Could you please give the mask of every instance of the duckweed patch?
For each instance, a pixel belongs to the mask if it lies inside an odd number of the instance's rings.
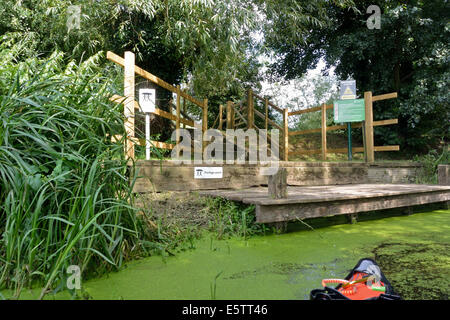
[[[403,299],[448,299],[450,255],[450,210],[438,210],[403,216],[396,216],[358,222],[357,224],[340,224],[290,232],[280,235],[272,234],[264,236],[255,235],[250,237],[230,237],[225,240],[217,240],[214,233],[206,234],[194,241],[195,249],[178,252],[173,256],[154,256],[127,263],[125,268],[118,272],[113,272],[101,278],[82,281],[82,294],[78,298],[107,299],[226,299],[296,300],[309,299],[310,290],[321,287],[321,280],[325,278],[344,278],[361,258],[371,258],[376,260],[383,272]],[[47,299],[69,299],[73,297],[66,291],[46,296]],[[39,289],[35,292],[26,289],[20,297],[26,299],[38,298]],[[13,293],[2,291],[3,296],[8,299]]]
[[[252,270],[248,270],[233,274],[224,279],[239,279],[266,274],[286,275],[290,275],[303,274],[313,271],[317,272],[319,270],[324,271],[328,270],[332,270],[336,262],[341,259],[336,259],[333,261],[331,261],[324,264],[310,264],[292,263],[274,262]]]
[[[449,254],[450,250],[450,243],[382,243],[374,249],[375,258],[395,289],[404,299],[413,300],[448,300],[449,296],[450,258]]]

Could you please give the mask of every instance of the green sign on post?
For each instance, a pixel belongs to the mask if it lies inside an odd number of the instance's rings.
[[[348,157],[349,161],[352,161],[352,155],[351,132],[351,122],[360,122],[365,120],[365,103],[364,99],[350,99],[346,100],[338,100],[334,101],[334,121],[338,123],[342,123],[347,122],[348,130]]]
[[[336,123],[355,122],[360,122],[365,120],[365,104],[364,99],[350,99],[346,100],[338,100],[334,101],[334,120]]]

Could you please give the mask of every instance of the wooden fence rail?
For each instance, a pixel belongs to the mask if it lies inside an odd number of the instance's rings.
[[[214,122],[213,127],[218,123],[217,128],[223,131],[223,124],[226,123],[226,129],[234,129],[245,124],[247,129],[260,129],[255,123],[255,115],[264,121],[264,128],[268,129],[269,124],[281,131],[282,140],[279,145],[281,157],[284,161],[288,161],[290,155],[321,154],[324,161],[329,153],[346,153],[348,148],[328,149],[326,133],[333,130],[346,129],[344,125],[326,126],[326,111],[332,109],[333,105],[323,105],[307,109],[289,112],[287,108],[281,108],[272,102],[249,89],[246,97],[243,101],[235,102],[227,101],[226,106],[219,105],[219,113]],[[124,105],[125,127],[126,132],[125,147],[125,152],[127,159],[135,159],[134,145],[145,143],[145,139],[135,138],[135,111],[140,109],[139,104],[135,98],[135,78],[136,74],[163,88],[176,94],[175,114],[156,108],[153,114],[175,121],[176,130],[182,126],[201,127],[203,134],[208,128],[208,99],[200,100],[189,95],[178,86],[174,86],[168,83],[147,71],[135,65],[135,57],[132,52],[126,51],[123,58],[108,50],[107,59],[123,67],[124,71],[124,96],[114,95],[110,98],[111,101]],[[374,146],[373,127],[377,126],[397,124],[399,119],[392,119],[373,121],[373,102],[397,97],[397,92],[373,96],[371,92],[364,92],[365,106],[365,121],[358,123],[352,123],[351,128],[363,128],[364,147],[353,148],[351,152],[364,152],[368,162],[374,162],[374,152],[383,151],[398,151],[400,146]],[[302,150],[289,152],[289,136],[321,132],[321,149],[313,150]],[[289,131],[288,121],[289,117],[317,111],[321,111],[321,127],[314,129]],[[202,112],[202,121],[201,125],[188,118],[186,112],[186,100],[201,108]],[[283,124],[279,125],[269,118],[269,107],[282,114]],[[151,140],[152,145],[157,148],[168,149],[173,149],[175,145]],[[255,109],[254,98],[264,103],[264,113]],[[119,141],[123,138],[117,135],[110,137],[115,141]],[[226,111],[226,119],[223,118],[223,111]],[[175,141],[179,142],[178,134]],[[238,116],[239,122],[235,122]],[[205,141],[203,147],[207,146]]]
[[[275,104],[267,99],[253,92],[253,90],[249,89],[245,100],[237,102],[228,101],[226,110],[227,116],[226,120],[228,129],[234,129],[242,125],[245,125],[247,129],[254,129],[258,130],[262,129],[255,124],[255,115],[264,121],[264,129],[268,129],[269,124],[281,131],[284,142],[279,145],[283,160],[287,161],[288,159],[287,147],[288,143],[288,117],[287,119],[288,110],[280,108]],[[269,118],[269,107],[283,114],[283,126],[281,126]],[[255,108],[254,100],[255,98],[263,102],[265,107],[264,114]],[[236,115],[239,117],[240,121],[236,124]],[[235,107],[239,104],[239,108]],[[247,105],[244,107],[244,102]],[[278,146],[278,142],[273,142],[277,144]],[[269,135],[268,138],[270,140]]]
[[[373,127],[378,126],[397,124],[399,119],[392,119],[373,121],[373,102],[397,97],[397,93],[390,93],[376,96],[372,96],[372,92],[365,92],[365,121],[351,124],[351,128],[363,128],[364,147],[360,147],[352,148],[352,153],[363,152],[365,153],[367,162],[374,162],[374,152],[385,151],[399,151],[399,145],[387,146],[374,146],[373,131]],[[333,105],[322,104],[321,106],[311,108],[297,111],[289,112],[288,115],[293,116],[312,112],[321,111],[321,128],[295,131],[288,132],[288,136],[291,136],[314,133],[321,133],[321,149],[305,150],[301,150],[289,152],[289,155],[301,155],[322,154],[322,160],[325,161],[328,153],[348,153],[348,148],[327,149],[327,145],[326,132],[341,129],[347,129],[347,125],[336,125],[327,127],[326,120],[326,111],[333,108]]]
[[[145,145],[145,139],[140,139],[135,137],[135,111],[140,109],[139,104],[135,98],[135,76],[136,74],[146,79],[159,86],[176,94],[176,114],[156,108],[153,114],[175,121],[176,129],[180,129],[180,125],[196,127],[201,126],[189,119],[182,118],[182,114],[186,115],[186,100],[201,108],[202,110],[202,122],[201,127],[203,134],[208,128],[207,120],[208,116],[208,99],[199,100],[193,97],[181,90],[180,86],[174,86],[168,83],[147,71],[135,65],[135,56],[132,52],[126,51],[123,58],[108,50],[107,55],[107,59],[123,67],[124,69],[124,96],[114,95],[110,98],[111,101],[124,105],[125,127],[127,135],[125,142],[125,152],[127,160],[135,160],[135,153],[134,144]],[[173,149],[175,145],[157,141],[149,141],[155,148],[169,149]],[[113,141],[119,141],[123,138],[117,135],[112,137]],[[175,141],[179,141],[178,133]],[[181,105],[181,98],[183,98],[183,105]]]

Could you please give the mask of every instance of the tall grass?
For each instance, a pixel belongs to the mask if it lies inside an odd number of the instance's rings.
[[[438,150],[434,149],[430,150],[427,155],[417,155],[413,157],[413,161],[420,163],[422,166],[417,173],[416,179],[416,183],[431,184],[438,184],[438,164],[450,164],[450,149],[448,145],[443,145],[442,150]]]
[[[264,234],[267,230],[265,224],[256,224],[255,208],[253,205],[249,206],[235,203],[235,202],[220,198],[206,198],[205,204],[212,217],[209,226],[210,231],[216,233],[217,238],[221,239],[230,236],[237,236],[242,237],[245,239],[250,236],[257,234]]]
[[[124,135],[120,107],[107,102],[111,81],[103,76],[97,64],[103,57],[100,53],[79,64],[74,62],[63,63],[63,53],[55,52],[49,59],[29,58],[19,58],[20,50],[4,43],[0,47],[0,217],[0,289],[9,288],[15,289],[17,298],[23,286],[42,286],[41,298],[58,283],[64,282],[68,265],[78,265],[81,269],[83,277],[93,276],[120,267],[123,261],[143,252],[144,248],[140,239],[143,235],[141,222],[137,219],[133,208],[130,184],[127,178],[127,166],[123,156],[123,144],[111,144],[107,136],[113,134]]]

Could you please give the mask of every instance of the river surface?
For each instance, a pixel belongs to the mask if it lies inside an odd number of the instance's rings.
[[[254,236],[248,239],[233,238],[226,240],[216,240],[210,233],[195,242],[195,249],[184,251],[169,257],[155,256],[128,263],[124,269],[101,278],[89,280],[82,283],[83,290],[93,299],[309,299],[310,290],[321,287],[322,278],[344,278],[362,257],[377,258],[382,270],[397,290],[403,291],[407,298],[417,298],[417,288],[409,292],[411,278],[425,279],[421,286],[441,286],[432,296],[419,296],[419,298],[448,298],[450,282],[450,210],[437,210],[430,212],[418,213],[408,216],[382,216],[374,220],[361,221],[355,224],[340,224],[304,230],[291,230],[287,233],[279,235]],[[46,299],[66,299],[70,297],[66,291],[55,295],[48,295]],[[24,289],[21,298],[35,298],[38,292]],[[427,266],[432,266],[435,274],[428,274]],[[428,258],[428,263],[421,267],[418,263],[425,263]]]

